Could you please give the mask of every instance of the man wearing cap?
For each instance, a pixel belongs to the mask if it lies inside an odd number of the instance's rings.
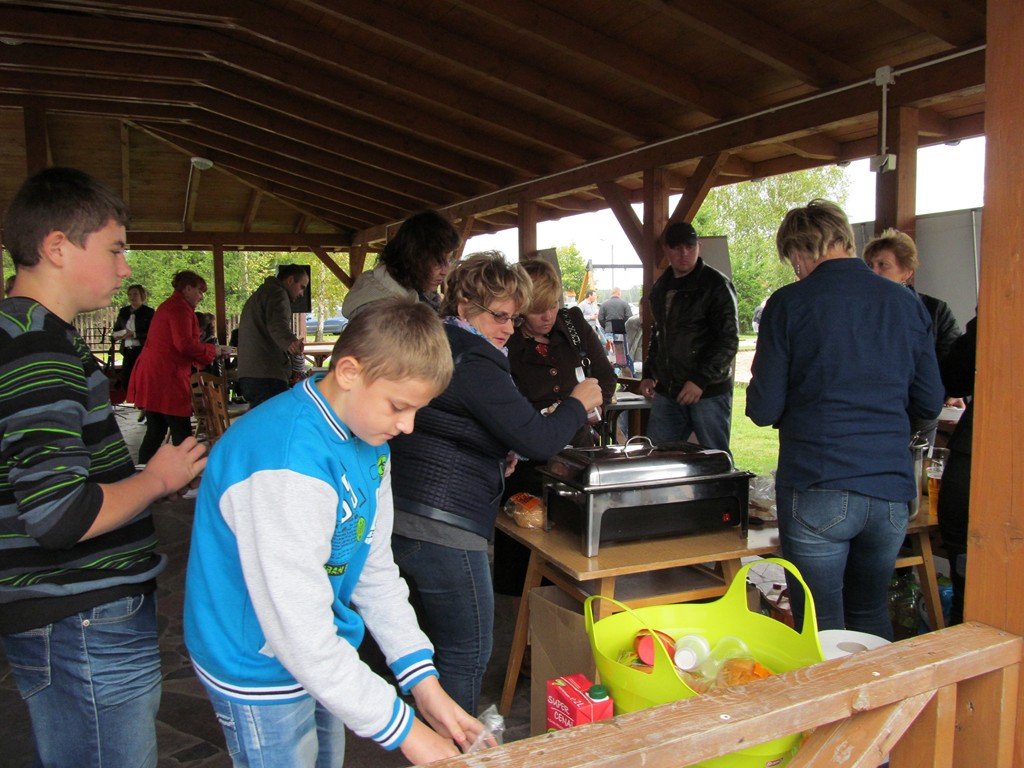
[[[647,436],[656,444],[689,439],[692,432],[703,447],[729,450],[733,384],[733,365],[738,346],[738,324],[736,294],[731,281],[700,258],[697,234],[690,223],[676,221],[667,227],[661,240],[669,266],[652,287],[649,298],[653,324],[651,345],[643,368],[644,377],[640,386],[641,394],[653,400]]]

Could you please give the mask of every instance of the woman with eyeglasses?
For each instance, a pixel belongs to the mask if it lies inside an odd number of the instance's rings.
[[[512,379],[504,347],[524,318],[519,312],[530,305],[531,281],[521,266],[507,263],[501,252],[477,253],[456,265],[447,277],[442,313],[456,369],[449,387],[418,413],[414,431],[391,440],[395,518],[392,546],[396,563],[410,587],[421,624],[435,646],[435,661],[444,689],[469,713],[477,713],[481,682],[491,653],[494,603],[487,553],[506,477],[514,468],[518,456],[545,461],[564,447],[587,421],[587,412],[602,404],[602,392],[596,380],[588,378],[576,385],[556,411],[544,416],[518,391]]]
[[[935,418],[943,405],[943,391],[926,307],[908,290],[875,274],[856,256],[853,231],[844,212],[832,202],[817,200],[788,212],[776,234],[779,259],[792,265],[798,281],[782,287],[769,297],[762,314],[745,411],[754,423],[779,429],[779,457],[775,485],[782,555],[796,565],[811,590],[819,629],[849,629],[892,639],[893,631],[887,608],[887,590],[908,524],[908,502],[916,497],[918,484],[908,446],[911,418]],[[801,626],[805,603],[802,588],[790,578],[790,595],[796,626]]]
[[[217,357],[220,348],[215,344],[202,342],[195,309],[206,293],[208,283],[198,274],[188,269],[175,274],[172,280],[173,293],[157,308],[150,325],[147,341],[137,361],[129,382],[128,400],[146,413],[147,430],[139,449],[138,463],[145,464],[160,447],[170,430],[172,444],[177,445],[191,434],[192,399],[190,381],[193,366],[203,369]]]

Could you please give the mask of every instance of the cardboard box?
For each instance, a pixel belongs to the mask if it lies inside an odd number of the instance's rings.
[[[531,736],[546,732],[546,684],[548,680],[580,672],[593,681],[597,672],[585,628],[582,605],[555,586],[538,587],[530,591],[530,627],[532,662],[531,679]]]

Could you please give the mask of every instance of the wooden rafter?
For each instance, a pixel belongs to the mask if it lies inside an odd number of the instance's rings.
[[[952,45],[965,46],[980,42],[985,36],[985,16],[968,2],[961,0],[874,0],[879,4],[891,10],[936,37]]]

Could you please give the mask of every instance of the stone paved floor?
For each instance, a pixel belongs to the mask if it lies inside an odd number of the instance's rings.
[[[159,768],[227,768],[232,764],[225,752],[221,732],[204,693],[189,664],[182,637],[182,610],[184,578],[193,509],[191,500],[161,504],[155,518],[162,548],[169,558],[168,570],[159,578],[159,625],[163,675],[162,701],[158,717]],[[32,749],[27,712],[19,697],[4,656],[0,651],[0,768],[26,768],[32,765]],[[500,695],[511,638],[513,613],[510,599],[499,595],[496,599],[495,638],[492,660],[484,681],[483,706],[496,702]],[[346,768],[386,768],[407,765],[400,752],[386,752],[373,743],[349,734],[346,752]],[[529,684],[524,679],[519,686],[511,714],[506,721],[506,741],[529,736]],[[145,427],[136,421],[136,411],[120,407],[118,417],[129,446],[135,455]]]

